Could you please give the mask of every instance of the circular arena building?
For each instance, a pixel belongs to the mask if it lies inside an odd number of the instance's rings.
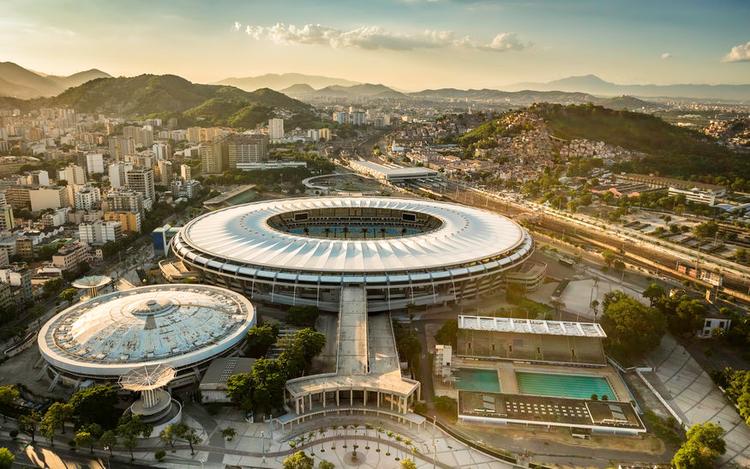
[[[208,213],[189,222],[172,240],[172,251],[185,267],[201,273],[204,282],[229,288],[258,300],[289,305],[315,305],[324,310],[338,311],[341,287],[365,286],[369,311],[382,311],[403,308],[410,304],[422,305],[448,303],[474,297],[504,287],[503,273],[523,263],[533,252],[533,239],[520,225],[506,217],[472,207],[426,200],[383,197],[324,197],[272,200],[235,206]]]
[[[43,326],[38,335],[39,350],[46,363],[46,371],[54,383],[61,382],[76,386],[88,379],[117,382],[120,377],[145,366],[164,365],[175,369],[176,375],[171,387],[200,381],[199,371],[207,367],[211,359],[231,353],[244,341],[247,332],[256,322],[255,310],[249,300],[238,293],[214,286],[179,284],[168,284],[143,287],[106,294],[74,305],[53,317]]]

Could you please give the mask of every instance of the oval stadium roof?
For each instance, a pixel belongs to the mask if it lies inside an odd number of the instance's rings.
[[[515,249],[527,240],[528,234],[515,222],[508,218],[486,211],[461,205],[424,200],[382,197],[324,197],[275,200],[241,205],[215,211],[197,218],[186,225],[179,236],[196,254],[231,263],[275,268],[286,271],[337,272],[388,272],[424,270],[454,265],[461,265],[501,256]],[[269,226],[268,219],[282,213],[328,208],[359,208],[363,207],[420,212],[441,219],[442,226],[429,232],[403,237],[393,237],[378,239],[338,239],[314,238],[280,231]]]

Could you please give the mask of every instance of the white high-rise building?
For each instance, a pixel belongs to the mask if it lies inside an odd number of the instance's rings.
[[[120,162],[111,164],[108,169],[110,182],[111,187],[116,189],[125,187],[126,183],[126,174],[133,169],[133,164],[129,162]]]
[[[171,146],[167,143],[160,142],[152,144],[152,149],[154,156],[155,160],[158,161],[168,160],[172,157],[172,153]]]
[[[143,195],[144,199],[149,199],[152,203],[156,201],[155,192],[154,172],[152,169],[138,168],[127,172],[126,177],[126,186],[130,189]]]
[[[284,135],[284,120],[279,118],[273,118],[269,120],[268,129],[269,127],[269,137],[272,143],[278,142],[279,140],[283,139]]]
[[[166,186],[170,184],[172,180],[173,166],[171,161],[164,160],[160,160],[157,165],[159,173],[159,179],[161,184]]]
[[[83,223],[79,224],[79,237],[81,242],[90,245],[101,245],[119,240],[122,236],[122,224],[118,221],[97,221],[93,223]]]
[[[65,168],[58,171],[58,180],[64,180],[68,182],[68,184],[75,185],[82,185],[86,183],[86,177],[83,168],[77,165],[71,164]]]
[[[99,207],[101,203],[101,192],[99,188],[87,185],[85,186],[75,186],[74,203],[75,210],[92,210]]]
[[[103,154],[99,153],[88,153],[86,156],[86,167],[88,175],[95,174],[104,174],[104,161]]]
[[[183,164],[180,167],[180,176],[183,181],[186,181],[192,179],[192,169],[189,165]]]

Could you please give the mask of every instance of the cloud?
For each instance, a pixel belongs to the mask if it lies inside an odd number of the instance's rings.
[[[750,61],[750,40],[745,44],[740,44],[732,48],[729,53],[725,55],[722,61],[725,62],[746,62]]]
[[[660,57],[662,60],[666,60],[672,58],[672,54],[668,52],[665,52],[661,54]]]
[[[277,23],[271,26],[245,25],[244,32],[254,40],[268,40],[277,44],[292,45],[320,45],[335,48],[358,48],[368,50],[380,49],[402,51],[406,50],[457,47],[499,52],[523,50],[531,45],[520,41],[516,34],[511,32],[500,33],[489,43],[484,44],[473,41],[469,36],[458,36],[450,31],[426,30],[417,34],[396,33],[377,26],[364,26],[349,30],[344,30],[317,24],[307,24],[300,26]],[[234,30],[241,31],[242,25],[235,21]]]
[[[521,42],[515,33],[509,32],[497,34],[489,45],[480,47],[483,49],[495,51],[517,51],[525,49],[528,45]]]

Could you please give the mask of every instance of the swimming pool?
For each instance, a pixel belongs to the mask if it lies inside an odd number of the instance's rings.
[[[606,395],[608,400],[615,400],[616,396],[606,378],[594,376],[550,374],[544,373],[516,372],[518,387],[521,394],[580,399],[590,399],[594,393],[600,399]]]
[[[502,391],[496,370],[474,369],[458,369],[454,374],[456,379],[455,384],[458,389],[466,391],[491,392],[498,393]]]

